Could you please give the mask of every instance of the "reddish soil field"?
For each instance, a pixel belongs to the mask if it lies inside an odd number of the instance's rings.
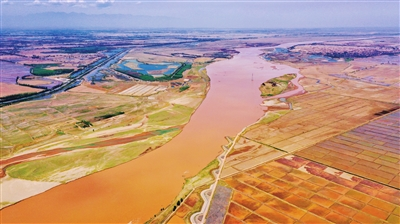
[[[34,88],[23,86],[18,85],[14,84],[11,84],[0,82],[1,89],[0,96],[3,97],[9,95],[32,92],[38,92],[42,90]]]

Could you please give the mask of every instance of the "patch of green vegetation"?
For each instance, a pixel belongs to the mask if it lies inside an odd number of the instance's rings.
[[[75,123],[76,126],[78,127],[85,128],[93,126],[92,123],[86,120],[82,120],[80,121]]]
[[[110,85],[109,85],[102,85],[101,87],[105,89],[110,89],[114,87]]]
[[[36,92],[28,92],[26,93],[22,93],[9,95],[1,97],[0,98],[2,100],[10,100],[17,99],[30,96],[37,94]]]
[[[153,76],[149,75],[141,75],[140,78],[141,79],[144,81],[155,81],[156,80]]]
[[[56,134],[61,135],[65,135],[65,133],[61,130],[57,129],[56,132]]]
[[[12,204],[16,202],[14,202],[2,201],[4,202],[0,202],[0,209],[4,208],[4,207]]]
[[[63,74],[70,73],[74,71],[74,69],[56,69],[52,70],[38,67],[35,67],[30,70],[31,74],[38,76],[50,76]]]
[[[37,181],[58,181],[56,180],[51,180],[50,177],[55,174],[59,172],[63,172],[71,169],[76,167],[83,166],[87,167],[94,163],[94,161],[102,161],[100,160],[106,156],[106,150],[97,149],[95,150],[87,150],[79,152],[70,153],[62,155],[56,156],[34,161],[28,162],[23,163],[12,166],[7,169],[7,173],[10,177],[23,179]]]
[[[155,130],[155,131],[158,135],[162,135],[167,133],[175,131],[179,131],[181,129],[177,128],[171,128],[167,129]]]
[[[264,117],[257,122],[247,128],[246,129],[242,134],[243,135],[247,132],[256,128],[272,122],[276,120],[281,117],[290,112],[290,110],[280,110],[282,111],[267,112]]]
[[[275,120],[276,120],[282,116],[290,112],[289,110],[282,110],[280,111],[276,111],[268,113],[258,122],[261,124],[267,124]]]
[[[87,113],[92,111],[88,109],[83,109],[76,112],[83,113]]]
[[[107,50],[107,47],[101,46],[87,46],[83,47],[79,47],[63,48],[59,48],[60,53],[61,52],[68,53],[98,53],[96,52]]]
[[[32,138],[28,134],[17,129],[10,133],[4,134],[2,134],[2,138],[6,139],[9,142],[14,145],[23,144],[24,144],[32,142]]]
[[[58,66],[61,64],[55,63],[46,63],[42,64],[24,64],[24,65],[33,67],[38,68],[44,68],[49,67]]]
[[[178,79],[183,77],[183,72],[189,69],[191,69],[192,65],[192,64],[187,63],[183,63],[182,66],[177,69],[170,77],[172,79]]]
[[[102,148],[91,149],[80,151],[80,150],[43,159],[18,164],[11,166],[7,169],[7,173],[10,177],[36,181],[48,181],[65,182],[77,178],[75,177],[55,177],[56,174],[80,167],[87,169],[87,173],[81,175],[85,175],[116,166],[136,158],[151,147],[156,147],[164,144],[178,134],[180,131],[174,131],[163,135],[151,137],[145,140],[139,141],[135,141],[130,143]]]
[[[190,88],[190,86],[188,85],[184,85],[186,86],[182,86],[179,88],[179,92],[182,92]]]
[[[187,179],[185,181],[185,186],[186,186],[190,189],[192,189],[200,186],[204,184],[214,180],[214,178],[211,172],[212,170],[217,169],[219,165],[219,161],[216,159],[213,160],[195,176]]]
[[[183,124],[188,122],[191,114],[193,113],[194,109],[186,106],[175,104],[172,109],[164,110],[157,112],[148,116],[149,120],[148,123],[151,125],[172,126]]]
[[[355,60],[352,58],[345,58],[345,62],[349,62]]]
[[[296,77],[296,74],[285,74],[285,75],[271,79],[266,82],[262,83],[261,87],[260,85],[261,96],[274,96],[279,94],[286,90],[290,81]]]
[[[58,106],[54,106],[53,108],[58,111],[62,112],[62,113],[67,111],[69,108],[69,106],[67,105],[62,105]],[[60,95],[62,95],[61,93]]]
[[[102,120],[110,118],[116,116],[124,114],[126,112],[120,111],[112,113],[111,113],[100,116],[96,116],[95,119],[95,120],[99,121],[97,120]]]

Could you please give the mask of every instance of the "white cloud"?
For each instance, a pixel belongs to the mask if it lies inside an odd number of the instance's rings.
[[[50,0],[47,2],[54,4],[67,4],[76,3],[79,1],[75,0]]]
[[[35,5],[33,6],[44,5],[48,5],[48,3],[46,2],[44,2],[40,0],[34,0],[33,2],[25,3],[25,5],[30,6]]]
[[[111,6],[114,1],[115,0],[96,0],[96,6],[99,8],[103,8]]]
[[[49,5],[47,6],[56,5],[67,5],[73,7],[86,7],[86,3],[85,0],[33,0],[33,2],[27,3],[24,5]],[[8,2],[10,0],[2,0],[3,1],[1,2],[6,1]]]
[[[1,4],[8,5],[14,4],[12,3],[14,2],[10,2],[9,0],[1,0]]]

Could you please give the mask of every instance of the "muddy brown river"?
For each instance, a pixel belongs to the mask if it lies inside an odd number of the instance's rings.
[[[227,143],[224,136],[234,136],[246,126],[251,124],[258,120],[264,113],[260,105],[262,101],[258,87],[266,80],[288,73],[297,73],[299,70],[283,65],[272,64],[259,57],[261,51],[257,48],[237,49],[240,53],[232,59],[213,63],[206,68],[211,80],[211,87],[205,99],[179,135],[163,146],[154,151],[127,163],[88,176],[56,187],[1,210],[1,222],[60,223],[123,223],[134,222],[143,223],[172,201],[182,188],[185,177],[193,176],[222,152],[221,146]]]

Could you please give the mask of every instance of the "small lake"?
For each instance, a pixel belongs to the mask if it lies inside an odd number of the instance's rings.
[[[327,56],[319,55],[309,55],[308,59],[313,60],[321,60],[331,62],[337,62],[337,60],[333,58]]]
[[[289,50],[287,48],[283,48],[277,47],[279,48],[275,48],[274,51],[276,53],[289,53]]]
[[[30,67],[22,65],[12,63],[3,61],[0,61],[1,69],[1,82],[15,84],[16,78],[17,76],[21,77],[25,75],[30,75]]]
[[[134,71],[143,74],[148,75],[152,75],[156,74],[160,75],[162,74],[167,75],[171,75],[180,65],[181,67],[181,63],[177,62],[167,62],[155,64],[150,64],[139,62],[138,60],[134,59],[132,60],[125,60],[120,63],[117,65],[119,69],[130,71]],[[136,67],[134,68],[131,67]]]

